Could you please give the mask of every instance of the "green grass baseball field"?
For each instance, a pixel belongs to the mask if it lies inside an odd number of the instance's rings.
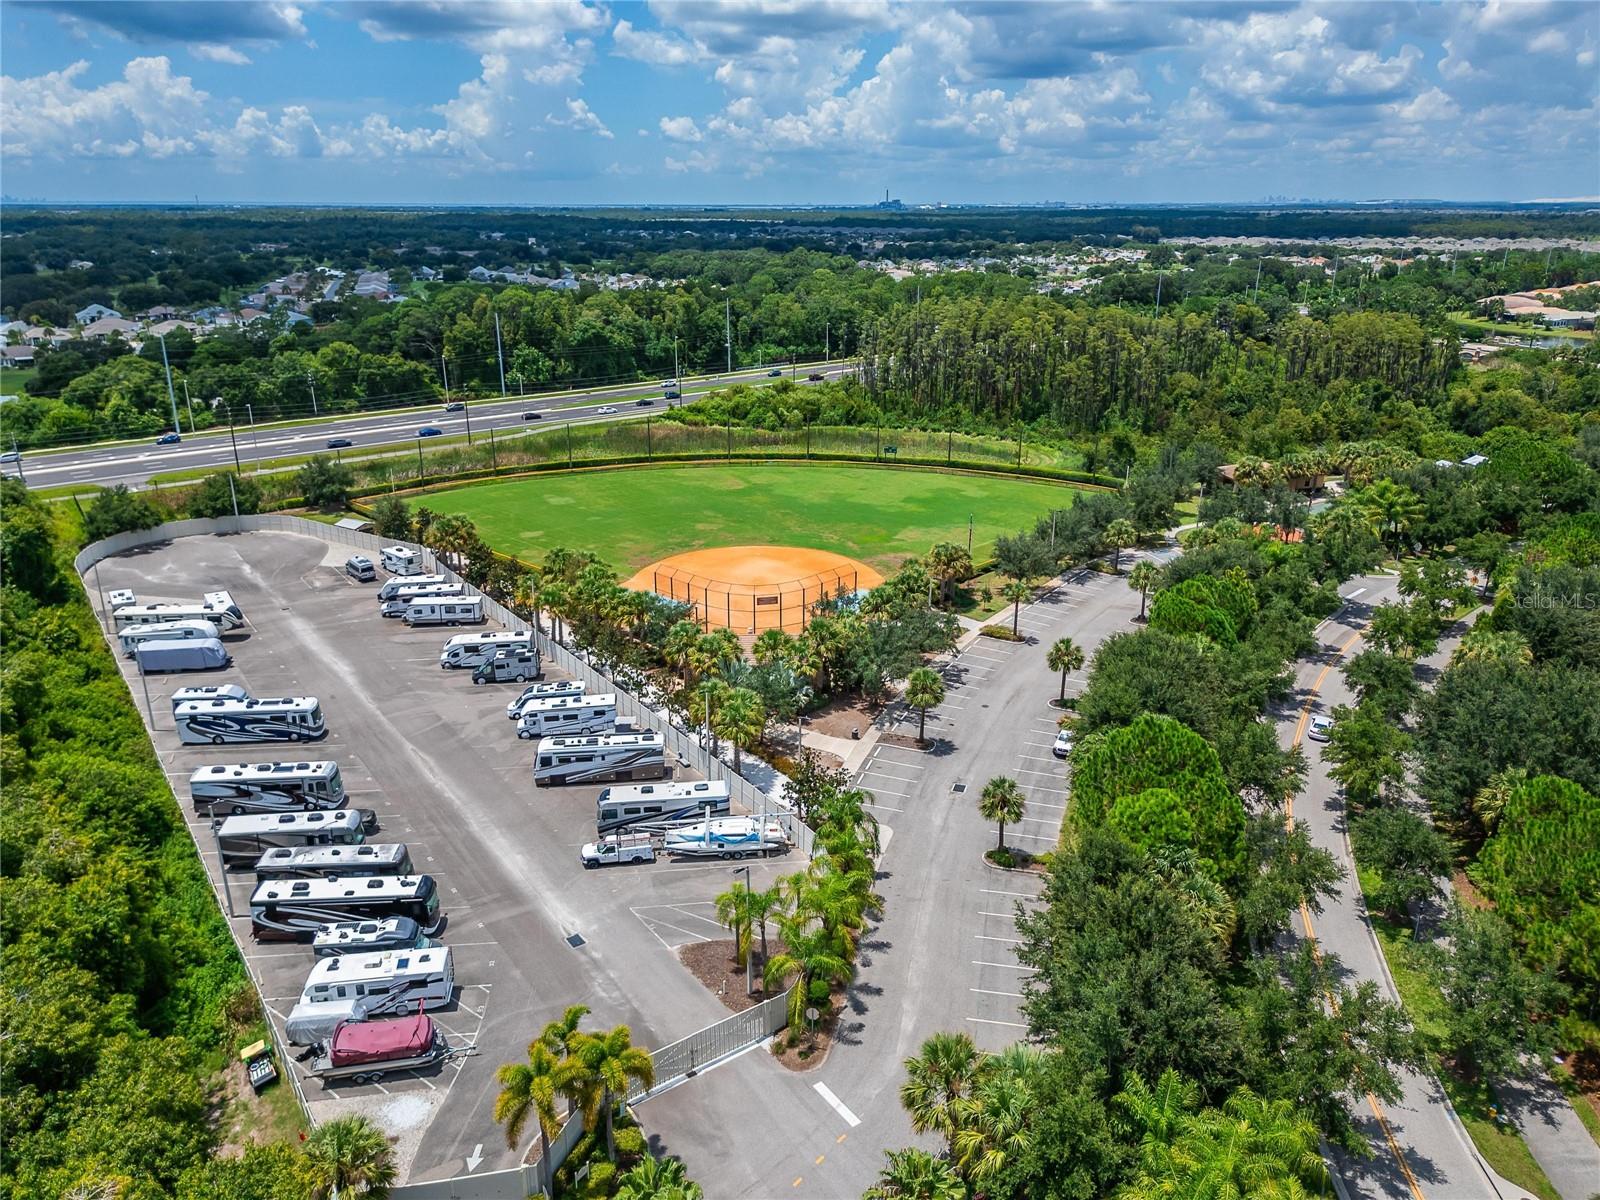
[[[413,501],[439,513],[459,513],[470,518],[491,547],[535,561],[551,546],[592,550],[625,574],[667,555],[709,547],[750,544],[795,546],[830,550],[859,559],[888,575],[903,559],[925,553],[936,541],[966,543],[969,514],[973,523],[973,556],[982,562],[998,535],[1013,533],[1049,510],[1069,506],[1080,493],[1070,486],[991,476],[833,465],[753,464],[745,465],[638,468],[550,475],[477,485],[420,496]]]

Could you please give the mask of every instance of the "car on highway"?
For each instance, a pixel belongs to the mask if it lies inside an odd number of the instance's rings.
[[[681,391],[676,388],[669,388],[664,391],[664,398],[668,400],[672,400],[681,398]]]
[[[20,451],[16,450],[10,450],[0,453],[0,463],[6,463],[19,462],[21,457]]]
[[[820,372],[813,372],[808,375],[808,381],[815,382],[823,381],[825,378],[824,374]]]
[[[660,386],[667,391],[676,390],[679,386],[679,382],[676,378],[661,380]]]
[[[438,436],[442,435],[442,430],[437,427],[429,426],[425,426],[418,429],[417,433],[417,437],[421,438]]]
[[[600,407],[595,411],[600,415],[611,415],[617,413],[618,410],[614,407],[609,405]]]
[[[465,411],[465,402],[456,401],[445,404],[442,411],[451,412],[461,412]]]
[[[653,406],[655,402],[651,397],[642,397],[635,401],[635,407],[644,407]],[[671,393],[668,394],[670,398]]]
[[[181,436],[177,432],[173,432],[162,435],[155,440],[155,445],[166,445],[179,444],[181,441]]]
[[[542,419],[542,413],[535,411],[526,411],[521,414],[521,420],[525,422],[530,421],[538,420]]]
[[[351,447],[355,444],[352,439],[345,437],[329,438],[325,446],[330,449],[346,448]]]
[[[1329,741],[1334,722],[1329,716],[1316,716],[1311,719],[1307,735],[1311,740],[1322,742]]]
[[[782,369],[777,367],[767,370],[767,377],[780,377],[783,373]]]
[[[1074,741],[1072,729],[1062,728],[1057,732],[1052,745],[1052,754],[1059,759],[1065,759],[1070,755]]]

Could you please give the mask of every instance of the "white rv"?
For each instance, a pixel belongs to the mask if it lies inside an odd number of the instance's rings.
[[[192,619],[166,622],[130,625],[119,632],[118,639],[125,657],[133,657],[137,646],[142,642],[155,641],[176,641],[198,639],[216,640],[219,636],[218,626],[209,620]]]
[[[214,820],[212,829],[224,867],[254,865],[266,850],[277,847],[355,845],[364,841],[363,818],[360,810],[344,809],[333,811],[311,811],[231,816]]]
[[[363,843],[351,845],[316,845],[278,846],[267,850],[257,859],[254,870],[259,879],[286,878],[333,878],[357,874],[379,876],[409,874],[413,866],[408,847],[405,843]]]
[[[376,597],[380,602],[398,598],[402,591],[411,588],[436,588],[452,586],[452,580],[441,574],[431,574],[393,578],[387,581],[377,590]]]
[[[658,731],[604,735],[544,738],[538,745],[533,772],[535,786],[548,786],[597,781],[661,778],[665,773],[664,739]]]
[[[341,1020],[362,1020],[389,1013],[419,1012],[449,1004],[455,994],[451,948],[441,946],[418,950],[392,951],[374,955],[350,954],[319,958],[310,972],[300,998],[286,1021],[286,1034],[291,1045],[310,1045],[327,1039]]]
[[[310,942],[330,924],[404,917],[416,922],[421,932],[431,937],[439,932],[444,922],[436,881],[429,875],[412,876],[363,876],[322,879],[275,880],[260,882],[250,897],[252,934],[258,941]]]
[[[567,696],[530,700],[521,708],[516,735],[523,740],[561,735],[608,733],[615,729],[617,718],[615,693],[593,695]]]
[[[319,701],[314,697],[287,697],[244,700],[221,699],[180,704],[173,713],[181,742],[188,744],[213,744],[307,740],[321,737],[327,732]]]
[[[607,787],[602,789],[597,800],[596,830],[601,836],[628,830],[657,830],[675,827],[686,822],[729,815],[731,792],[727,782],[702,780]]]
[[[201,815],[287,812],[306,810],[331,810],[343,808],[347,799],[338,765],[331,761],[310,762],[275,762],[222,764],[200,767],[190,776],[190,790],[196,812]]]
[[[463,597],[466,589],[460,584],[429,584],[423,585],[401,587],[393,598],[380,602],[380,615],[387,618],[404,616],[408,608],[413,604],[446,597]]]
[[[393,574],[399,576],[418,576],[422,574],[422,555],[420,551],[403,545],[396,545],[380,549],[381,565]]]
[[[112,615],[117,628],[123,629],[130,625],[189,620],[210,620],[224,631],[243,626],[244,620],[242,612],[230,599],[227,604],[193,603],[130,605],[114,609]],[[228,593],[210,593],[211,596],[222,597]]]
[[[500,650],[525,649],[532,647],[533,637],[531,631],[501,632],[466,633],[453,636],[444,645],[439,660],[441,668],[452,669],[476,667]]]
[[[407,626],[481,624],[486,621],[482,597],[431,597],[415,599],[402,614]]]
[[[205,701],[216,699],[249,700],[250,696],[242,686],[231,684],[224,685],[186,686],[175,689],[169,698],[174,709],[183,703]]]
[[[527,686],[518,696],[507,705],[507,717],[514,721],[518,719],[523,705],[534,701],[562,696],[582,696],[586,691],[585,685],[579,680],[569,680],[538,683]]]

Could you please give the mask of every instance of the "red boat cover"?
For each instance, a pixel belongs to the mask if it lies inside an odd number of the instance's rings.
[[[426,1054],[433,1043],[435,1035],[434,1024],[429,1016],[420,1015],[384,1021],[360,1022],[347,1021],[339,1023],[334,1032],[331,1045],[332,1065],[338,1067],[416,1057]]]

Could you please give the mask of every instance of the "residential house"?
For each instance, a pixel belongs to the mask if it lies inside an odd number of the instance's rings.
[[[238,320],[240,324],[248,324],[264,317],[266,314],[262,309],[251,306],[247,306],[240,309],[238,315]]]
[[[89,340],[103,340],[115,335],[127,336],[137,332],[140,328],[138,323],[113,316],[99,318],[84,326],[80,331],[80,337]]]
[[[15,367],[25,367],[33,365],[35,358],[35,347],[19,344],[0,347],[0,365]]]
[[[83,327],[105,318],[121,319],[121,313],[103,304],[93,303],[80,310],[74,314],[76,323]]]
[[[1461,460],[1461,465],[1471,468],[1475,468],[1484,465],[1489,461],[1487,457],[1481,454],[1474,454]]]
[[[191,334],[197,334],[201,332],[200,326],[193,321],[175,320],[165,320],[151,326],[148,331],[151,336],[160,337],[171,336],[176,330],[181,329],[187,330]]]
[[[139,314],[141,319],[154,322],[172,320],[179,316],[178,310],[171,306],[157,306]]]
[[[429,282],[437,280],[440,276],[439,272],[433,268],[428,266],[419,266],[412,271],[412,276],[416,281]]]
[[[287,327],[292,327],[300,325],[312,326],[314,323],[308,315],[302,312],[290,310],[287,314],[285,323]]]
[[[493,277],[493,273],[487,268],[481,265],[473,267],[468,273],[468,278],[473,281],[478,282],[489,282]]]
[[[94,264],[91,260],[74,259],[68,262],[68,270],[87,270],[93,268]]]

